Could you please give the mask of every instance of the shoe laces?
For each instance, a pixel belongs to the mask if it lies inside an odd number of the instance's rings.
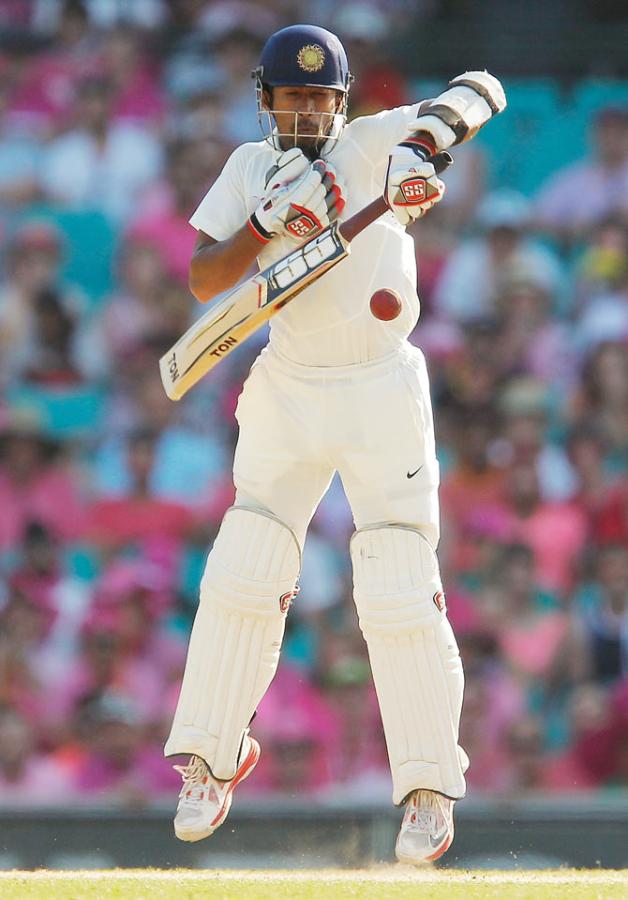
[[[420,832],[427,833],[435,833],[437,825],[435,813],[418,810],[411,818],[412,823]]]
[[[438,827],[437,816],[435,808],[435,802],[432,798],[419,804],[417,795],[412,800],[409,810],[409,819],[412,826],[422,833],[435,833]]]
[[[437,823],[436,816],[433,812],[419,809],[412,812],[410,816],[410,823],[415,829],[422,833],[434,833],[437,829]]]
[[[206,763],[200,757],[192,756],[188,765],[184,766],[176,765],[172,766],[182,776],[183,784],[179,796],[185,802],[195,802],[203,798],[209,772]]]

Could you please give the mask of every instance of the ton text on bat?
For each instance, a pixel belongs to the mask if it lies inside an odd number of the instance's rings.
[[[180,377],[176,358],[176,354],[173,352],[167,362],[170,374],[173,381],[176,381]]]
[[[237,339],[231,335],[223,342],[218,345],[211,353],[215,356],[220,356],[223,354],[228,352],[232,347],[238,343]]]

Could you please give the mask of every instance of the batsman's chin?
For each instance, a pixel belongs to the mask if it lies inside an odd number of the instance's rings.
[[[319,156],[320,152],[326,141],[326,137],[322,137],[316,132],[310,134],[301,134],[297,136],[296,140],[292,139],[288,147],[283,147],[286,149],[296,146],[303,152],[306,157],[312,161],[316,160]]]

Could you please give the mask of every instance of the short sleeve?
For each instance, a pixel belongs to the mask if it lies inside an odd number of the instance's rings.
[[[222,171],[199,205],[189,221],[192,226],[218,241],[226,240],[242,227],[248,217],[246,183],[246,173],[251,148],[256,145],[244,144],[237,148],[228,159]]]
[[[407,137],[408,128],[417,116],[420,102],[409,106],[404,106],[382,111],[376,114],[355,119],[348,127],[352,139],[371,163],[377,165],[387,158],[392,148]]]

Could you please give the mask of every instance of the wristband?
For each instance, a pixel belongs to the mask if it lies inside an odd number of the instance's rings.
[[[422,135],[411,135],[398,145],[412,150],[417,155],[421,157],[426,162],[436,151],[436,146],[426,137]]]
[[[253,235],[261,244],[267,244],[273,236],[273,234],[267,231],[260,223],[255,213],[253,213],[249,218],[246,224]]]

